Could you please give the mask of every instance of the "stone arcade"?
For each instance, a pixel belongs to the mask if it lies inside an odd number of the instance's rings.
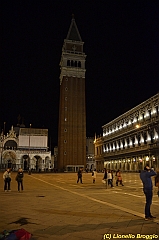
[[[158,93],[142,103],[108,123],[103,126],[103,136],[95,139],[95,157],[97,169],[100,171],[104,168],[118,170],[116,169],[120,169],[123,171],[138,171],[143,169],[144,165],[148,164],[155,169],[159,167],[159,93]]]

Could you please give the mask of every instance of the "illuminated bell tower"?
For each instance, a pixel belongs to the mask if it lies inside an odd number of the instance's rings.
[[[58,169],[61,171],[77,171],[81,167],[85,168],[86,164],[86,119],[85,96],[85,60],[86,56],[83,50],[83,43],[77,27],[74,17],[73,16],[71,23],[67,36],[63,44],[60,66],[61,73],[60,74],[60,96],[59,115],[58,138]]]

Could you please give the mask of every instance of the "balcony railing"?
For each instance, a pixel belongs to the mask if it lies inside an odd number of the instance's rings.
[[[155,148],[158,148],[159,147],[159,143],[152,143],[154,144],[149,144],[142,146],[135,147],[131,148],[123,149],[118,150],[109,152],[103,152],[102,156],[104,157],[108,157],[112,156],[121,155],[129,153],[138,152],[146,150],[151,150]]]

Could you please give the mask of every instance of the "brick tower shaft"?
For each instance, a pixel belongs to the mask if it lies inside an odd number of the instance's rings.
[[[64,41],[61,58],[60,65],[61,72],[60,77],[60,96],[59,115],[58,138],[58,169],[61,171],[68,171],[72,172],[76,171],[81,167],[85,168],[86,164],[86,120],[85,97],[85,60],[86,56],[83,50],[83,44],[82,40],[76,25],[74,17],[73,18],[69,29],[67,37]]]

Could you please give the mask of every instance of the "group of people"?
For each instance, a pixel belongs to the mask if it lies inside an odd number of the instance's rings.
[[[155,218],[151,213],[150,208],[152,203],[153,191],[153,186],[151,178],[153,176],[155,176],[155,185],[158,189],[158,190],[157,194],[159,198],[159,168],[156,172],[147,165],[144,168],[144,170],[140,172],[140,178],[143,184],[143,191],[145,195],[146,199],[145,210],[145,220],[151,220]],[[11,191],[11,169],[8,168],[4,173],[3,175],[4,183],[4,192]],[[18,191],[18,192],[23,191],[23,180],[24,174],[22,168],[19,168],[15,179],[17,181]],[[113,176],[114,171],[104,169],[104,172],[103,181],[107,183],[112,187],[113,187],[113,180],[114,174]],[[116,186],[120,185],[124,186],[123,183],[121,174],[120,170],[116,170],[115,176]],[[77,184],[80,180],[81,185],[83,183],[82,180],[82,176],[83,168],[80,168],[78,172],[77,173]],[[92,175],[93,183],[95,183],[97,174],[96,169],[92,170]]]
[[[107,183],[108,180],[108,186],[109,184],[112,188],[113,186],[113,182],[114,172],[115,171],[111,170],[104,169],[104,172],[103,181]],[[117,172],[116,170],[115,177],[116,181],[116,185],[117,187],[119,183],[121,185],[124,186],[123,183],[121,173],[119,169]],[[77,173],[77,183],[81,182],[80,183],[82,184],[83,183],[82,180],[82,176],[83,168],[80,168]],[[96,182],[97,172],[95,168],[92,172],[92,178],[94,184]]]
[[[11,169],[9,168],[4,172],[3,176],[4,182],[4,190],[5,192],[10,191],[11,191]],[[20,192],[20,190],[23,191],[23,180],[24,174],[22,168],[19,168],[15,179],[17,182],[18,188],[18,192]]]
[[[82,179],[83,168],[80,168],[77,173],[77,184],[79,181],[82,185],[83,184]],[[92,175],[93,183],[95,183],[97,174],[96,170],[95,168],[92,172]]]
[[[153,191],[153,186],[151,178],[153,176],[155,176],[155,186],[158,187],[158,191],[157,194],[159,198],[159,168],[156,172],[147,165],[144,168],[144,170],[140,172],[140,178],[143,184],[143,191],[145,195],[146,199],[145,210],[145,220],[151,220],[155,218],[151,213],[150,208],[152,203]],[[104,173],[103,180],[104,182],[112,187],[113,187],[113,175],[114,171],[104,169]],[[123,186],[122,176],[120,170],[117,170],[115,174],[115,178],[116,186],[119,184]],[[77,182],[78,184],[79,180],[82,184],[82,173],[83,169],[81,168],[80,168],[77,174],[78,177]],[[93,183],[95,183],[97,173],[95,168],[93,172],[92,170],[92,175]]]
[[[107,170],[105,167],[104,171],[103,182],[104,180],[107,184],[108,182],[108,186],[110,185],[112,188],[113,186],[114,172],[115,174],[115,179],[116,185],[117,187],[119,183],[120,185],[124,186],[123,183],[121,172],[119,169],[115,172],[116,171],[111,170]]]

